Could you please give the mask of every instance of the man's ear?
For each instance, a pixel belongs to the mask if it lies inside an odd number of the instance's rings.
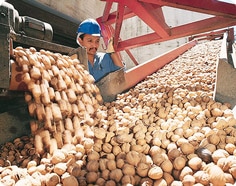
[[[78,36],[78,41],[81,45],[82,44],[83,40],[79,37]]]

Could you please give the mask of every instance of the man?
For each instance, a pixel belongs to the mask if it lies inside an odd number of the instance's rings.
[[[84,47],[86,50],[87,55],[87,59],[85,59],[89,61],[82,62],[87,68],[90,74],[94,77],[95,81],[96,82],[111,72],[113,72],[120,69],[124,67],[124,65],[120,59],[118,55],[114,50],[113,43],[111,39],[107,47],[106,53],[101,52],[97,52],[98,49],[100,44],[100,38],[102,37],[101,32],[101,30],[99,24],[93,19],[86,19],[80,24],[78,28],[76,41],[80,46],[78,50],[82,51]],[[80,56],[79,59],[81,59]],[[79,52],[82,53],[84,52]],[[77,54],[80,55],[82,54]]]

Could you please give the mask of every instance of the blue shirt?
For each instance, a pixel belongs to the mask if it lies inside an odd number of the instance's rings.
[[[95,54],[94,62],[93,67],[90,62],[88,62],[89,72],[94,78],[96,82],[111,72],[115,71],[120,69],[121,67],[115,65],[112,60],[110,56],[111,55],[107,53],[103,53],[99,52]]]

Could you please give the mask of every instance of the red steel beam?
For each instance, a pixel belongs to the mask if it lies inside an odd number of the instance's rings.
[[[220,1],[214,0],[139,0],[139,2],[157,4],[161,6],[168,6],[176,8],[184,9],[186,10],[198,12],[208,14],[222,16],[227,17],[236,18],[236,8],[235,4],[228,3]]]
[[[120,37],[121,26],[122,26],[124,16],[124,12],[125,6],[122,4],[118,4],[118,9],[116,17],[115,31],[114,36],[114,46],[115,50],[117,50],[118,42],[118,41]]]
[[[130,51],[131,50],[125,50],[125,51],[130,58],[133,62],[135,65],[139,65],[138,61],[136,60]]]
[[[105,6],[102,18],[102,21],[100,22],[104,22],[108,21],[109,16],[111,8],[113,3],[111,2],[107,2]]]
[[[198,21],[184,25],[175,27],[172,30],[172,35],[176,37],[176,36],[181,37],[185,36],[192,35],[204,32],[218,29],[236,25],[236,19],[232,19],[221,17],[213,17],[204,20]],[[184,30],[184,34],[183,32]]]
[[[193,1],[185,0],[132,0],[127,1],[123,0],[107,0],[107,3],[116,2],[126,6],[131,11],[128,11],[129,16],[134,16],[130,14],[132,12],[143,20],[156,32],[149,34],[126,40],[127,41],[118,41],[118,37],[115,38],[115,43],[119,45],[117,47],[118,51],[129,49],[155,43],[192,35],[213,30],[236,25],[235,19],[216,17],[200,21],[198,21],[188,24],[180,26],[173,27],[168,30],[168,25],[165,24],[164,16],[162,14],[161,9],[156,7],[164,6],[170,6],[188,9],[188,10],[194,8],[194,10],[203,11],[203,6],[205,6],[204,12],[212,8],[217,12],[219,12],[219,5],[227,8],[220,8],[223,10],[220,12],[226,12],[225,9],[228,8],[232,11],[233,7],[236,15],[236,6],[231,4],[216,1],[208,0],[197,0]],[[155,7],[150,5],[155,3],[158,5]],[[156,17],[153,13],[149,13],[155,10]],[[120,35],[119,34],[120,29],[119,31],[116,31],[116,35]],[[128,15],[124,13],[123,19],[126,19],[125,15]],[[141,2],[147,2],[145,3],[139,3]],[[120,21],[119,19],[119,24],[121,24]],[[198,7],[198,9],[195,8]],[[127,8],[126,11],[127,14]]]
[[[171,33],[170,37],[162,38],[154,33],[152,33],[122,41],[119,42],[117,47],[118,51],[122,51],[128,49],[144,46],[150,44],[161,42],[173,39],[189,36],[209,31],[223,28],[236,25],[236,20],[232,19],[217,17],[212,17],[214,18],[209,18],[204,20],[198,21],[191,23],[179,26],[174,27],[171,29]]]
[[[228,3],[216,0],[101,0],[99,1],[113,2],[120,3],[124,3],[128,2],[132,4],[137,2],[144,3],[156,4],[160,6],[166,6],[183,9],[191,11],[195,11],[197,12],[215,15],[218,15],[227,17],[231,17],[235,18],[236,16],[236,8],[235,4]]]
[[[141,3],[136,0],[132,0],[134,1],[125,1],[125,5],[129,7],[129,9],[133,11],[138,17],[142,18],[143,21],[159,35],[162,37],[168,37],[169,35],[169,27],[165,24],[165,20],[163,20],[163,16],[157,16],[150,11],[149,6],[145,6],[145,4]],[[158,9],[159,12],[163,10],[159,9]]]
[[[165,41],[198,34],[210,31],[228,27],[236,25],[236,7],[235,5],[215,0],[196,0],[192,1],[188,0],[101,0],[106,2],[105,10],[103,16],[97,19],[99,23],[103,25],[102,28],[103,35],[108,35],[104,38],[106,44],[109,37],[114,36],[114,41],[115,47],[117,51],[128,51],[133,61],[134,59],[129,50],[129,49],[142,46]],[[192,11],[209,14],[213,16],[211,18],[205,19],[182,25],[178,25],[174,27],[170,27],[166,24],[164,15],[162,11],[162,6],[167,6]],[[140,36],[123,40],[119,37],[123,20],[133,17],[133,16],[137,16],[145,23],[155,32],[144,35]],[[112,3],[118,3],[117,11],[111,12]],[[116,25],[114,30],[112,24]],[[138,63],[135,61],[136,65]]]

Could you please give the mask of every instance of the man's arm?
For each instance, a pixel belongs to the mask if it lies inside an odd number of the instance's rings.
[[[121,62],[120,58],[116,52],[112,53],[110,53],[111,58],[116,66],[123,67],[124,67],[124,65],[122,61]]]
[[[119,56],[115,51],[114,49],[113,42],[113,38],[111,38],[108,43],[107,50],[106,48],[106,53],[109,53],[113,62],[116,66],[123,67],[124,67],[124,65]]]

